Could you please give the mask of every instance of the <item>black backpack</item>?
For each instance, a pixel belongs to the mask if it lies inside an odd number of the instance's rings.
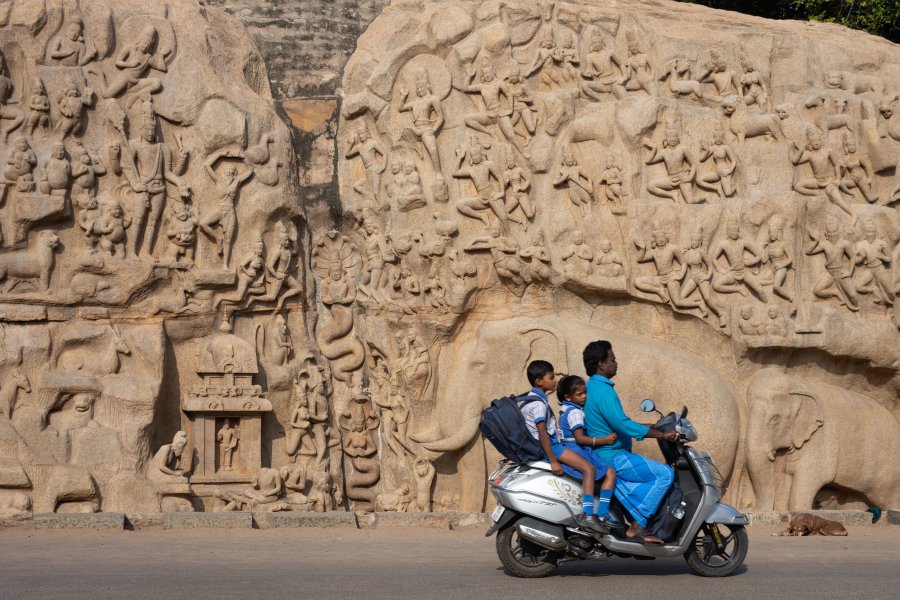
[[[665,541],[673,540],[680,527],[685,514],[686,503],[682,491],[676,481],[668,491],[655,515],[651,518],[647,528],[651,534],[656,536]]]
[[[532,437],[526,426],[525,420],[520,409],[527,404],[540,400],[540,398],[524,396],[507,396],[492,401],[490,406],[482,412],[482,418],[479,428],[486,439],[506,458],[517,463],[545,460],[545,455],[538,441]]]

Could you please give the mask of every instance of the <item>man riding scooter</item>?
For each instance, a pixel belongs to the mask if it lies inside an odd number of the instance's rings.
[[[618,434],[615,442],[594,449],[601,459],[612,466],[617,476],[615,495],[632,516],[634,520],[626,532],[626,539],[647,544],[664,544],[663,540],[649,533],[646,528],[648,521],[655,513],[673,481],[674,473],[671,467],[631,452],[632,439],[661,438],[675,442],[679,436],[676,431],[663,432],[632,421],[624,412],[612,380],[617,372],[617,361],[609,341],[598,340],[588,344],[583,351],[583,362],[587,373],[590,377],[587,383],[587,398],[584,410],[587,435],[599,438],[614,433]]]

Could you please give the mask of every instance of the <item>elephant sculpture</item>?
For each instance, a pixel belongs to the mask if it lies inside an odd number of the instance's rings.
[[[900,423],[890,411],[870,398],[838,387],[798,379],[775,368],[766,368],[750,380],[747,395],[749,413],[745,440],[746,465],[756,498],[755,509],[806,510],[813,508],[814,498],[822,488],[831,486],[861,494],[872,505],[887,507],[900,505]]]
[[[606,329],[577,320],[554,316],[537,319],[524,317],[478,323],[464,327],[440,357],[441,370],[435,412],[431,420],[437,428],[426,433],[417,432],[411,436],[430,452],[452,455],[456,461],[461,511],[484,511],[487,496],[486,472],[493,468],[499,455],[484,446],[478,428],[482,411],[495,398],[528,390],[525,367],[533,359],[549,359],[559,372],[584,375],[581,351],[590,340],[610,339],[621,363],[616,383],[626,411],[637,420],[651,420],[639,413],[638,404],[642,398],[651,397],[664,412],[687,406],[701,436],[700,447],[709,450],[724,476],[728,477],[733,467],[741,425],[736,398],[729,386],[714,369],[696,356],[672,345],[647,338]],[[655,441],[636,443],[636,451],[659,457]]]

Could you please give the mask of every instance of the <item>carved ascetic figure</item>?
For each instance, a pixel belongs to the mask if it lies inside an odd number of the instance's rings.
[[[791,254],[783,239],[783,222],[780,217],[776,216],[769,222],[768,233],[768,239],[763,248],[762,262],[769,263],[773,274],[773,292],[789,301],[793,302],[793,296],[787,288],[787,277],[793,263]]]
[[[80,202],[84,203],[86,199],[91,199],[96,197],[98,176],[106,175],[107,171],[105,166],[95,161],[89,152],[82,146],[76,156],[77,161],[71,166],[71,174],[75,184],[82,192]]]
[[[695,202],[693,195],[693,183],[696,172],[696,160],[687,146],[681,143],[677,127],[673,124],[669,124],[666,128],[661,149],[648,142],[644,144],[650,151],[650,155],[644,162],[649,165],[663,162],[666,172],[666,176],[652,179],[647,183],[647,191],[651,194],[677,202],[679,197],[686,203],[691,204]]]
[[[680,249],[670,241],[667,233],[660,225],[654,225],[651,240],[647,241],[634,240],[634,244],[637,249],[637,262],[653,262],[657,273],[656,275],[642,275],[635,278],[634,285],[638,290],[658,296],[662,302],[669,302],[675,307],[681,309],[701,308],[700,301],[687,301],[682,298],[679,282],[684,278],[686,271],[686,266]]]
[[[238,428],[232,425],[231,421],[226,419],[217,433],[216,440],[219,442],[220,456],[219,468],[223,470],[230,471],[234,469],[234,454],[238,446],[240,439],[240,433]]]
[[[42,80],[39,78],[35,78],[32,88],[32,92],[28,102],[28,106],[29,112],[27,117],[25,129],[28,131],[29,135],[33,137],[36,129],[49,129],[50,125],[50,103],[45,90]]]
[[[852,196],[852,189],[858,189],[866,201],[870,203],[877,202],[878,198],[872,187],[872,181],[874,173],[871,163],[866,153],[858,150],[856,137],[848,131],[844,133],[843,142],[844,155],[839,164],[840,180],[840,190]]]
[[[205,163],[206,171],[215,183],[218,200],[214,209],[201,217],[199,224],[202,230],[216,242],[217,253],[223,258],[222,269],[228,268],[237,220],[235,208],[240,187],[253,175],[253,170],[249,167],[239,173],[238,169],[232,162],[226,165],[221,176],[215,169],[216,162],[223,158],[236,158],[238,153],[228,149],[224,149],[215,152],[208,157]]]
[[[769,368],[758,373],[750,382],[747,393],[749,412],[746,434],[746,463],[759,510],[810,510],[816,495],[825,486],[834,485],[861,495],[876,506],[895,505],[900,499],[900,465],[886,458],[900,454],[900,426],[895,416],[873,399],[847,389],[800,379],[775,368]],[[885,461],[871,459],[885,456]],[[851,447],[859,451],[846,452]]]
[[[817,231],[811,230],[807,233],[814,243],[805,250],[807,255],[823,254],[825,258],[825,272],[817,279],[813,292],[817,297],[825,299],[836,297],[841,304],[853,311],[858,311],[859,307],[856,287],[852,278],[856,261],[856,257],[851,243],[842,237],[840,225],[834,218],[827,218],[825,225],[824,237]]]
[[[431,461],[423,457],[418,457],[414,464],[413,471],[416,482],[416,506],[420,512],[431,512],[431,507],[432,495],[431,490],[436,471]]]
[[[606,200],[611,204],[610,211],[614,214],[624,214],[626,211],[623,201],[624,193],[622,169],[621,168],[619,158],[616,154],[610,153],[607,158],[606,167],[602,173],[597,183],[603,186]]]
[[[366,235],[366,246],[365,253],[368,276],[367,284],[364,290],[373,300],[381,302],[386,300],[382,292],[386,287],[389,280],[389,275],[387,266],[397,262],[397,256],[390,237],[380,232],[372,218],[367,218],[363,224],[363,229]]]
[[[98,236],[100,249],[110,256],[114,256],[123,258],[127,257],[126,239],[127,237],[126,230],[130,228],[132,221],[131,216],[125,215],[118,201],[113,198],[109,198],[100,205],[101,215],[94,221],[90,232]]]
[[[401,212],[407,212],[427,205],[420,175],[415,162],[412,160],[406,160],[402,166],[403,171],[399,196],[397,199],[397,209]]]
[[[267,347],[265,353],[266,357],[275,364],[283,366],[288,366],[294,350],[293,342],[287,322],[281,314],[276,314],[267,329]]]
[[[519,224],[526,230],[530,221],[534,219],[536,213],[534,205],[529,196],[530,181],[525,170],[517,165],[515,154],[510,146],[505,154],[505,169],[502,174],[501,181],[501,186],[505,191],[505,206],[508,219]],[[517,208],[522,213],[520,217]]]
[[[794,141],[790,149],[790,161],[797,166],[808,163],[811,170],[812,177],[795,177],[794,190],[801,194],[808,196],[818,196],[820,191],[824,190],[826,197],[837,206],[849,215],[853,213],[840,195],[838,169],[840,160],[834,151],[825,144],[823,132],[811,127],[807,131],[807,145],[802,150]]]
[[[13,143],[13,148],[9,153],[7,159],[7,166],[4,170],[4,178],[8,184],[15,184],[18,191],[23,192],[29,192],[33,190],[34,186],[34,170],[37,165],[37,158],[27,140],[24,136],[17,136]]]
[[[482,221],[486,228],[490,228],[490,222],[484,211],[490,209],[503,225],[507,222],[508,216],[503,198],[503,191],[498,189],[492,181],[497,181],[498,187],[502,182],[502,177],[495,165],[487,157],[481,142],[476,138],[472,136],[466,149],[458,149],[457,153],[459,160],[456,171],[452,174],[456,178],[469,178],[476,189],[476,196],[463,196],[457,203],[457,209],[461,214]],[[468,165],[462,165],[468,158]]]
[[[178,177],[185,169],[188,156],[187,151],[181,146],[175,154],[161,141],[157,141],[155,117],[145,114],[139,128],[140,136],[128,141],[128,158],[123,166],[129,183],[134,194],[134,202],[132,214],[133,227],[129,242],[132,255],[136,257],[143,253],[149,255],[153,250],[156,238],[158,226],[166,196],[166,181],[177,186],[183,195],[187,194],[186,184]]]
[[[410,100],[407,88],[401,83],[399,89],[401,105],[399,109],[402,112],[407,111],[411,112],[413,119],[413,131],[421,140],[427,151],[437,180],[441,180],[441,162],[438,147],[436,141],[436,135],[444,123],[444,118],[440,99],[432,91],[428,73],[425,69],[420,69],[415,76],[415,87],[416,97]]]
[[[594,258],[593,252],[590,246],[585,242],[583,232],[579,230],[572,231],[572,243],[566,246],[561,249],[560,257],[563,261],[565,265],[565,273],[569,275],[590,276],[592,272],[592,265]]]
[[[758,278],[748,267],[752,267],[760,262],[762,253],[754,244],[741,237],[740,228],[740,221],[736,218],[731,218],[726,225],[726,235],[712,246],[710,253],[710,261],[714,268],[712,283],[713,289],[720,293],[739,293],[743,296],[747,295],[746,287],[758,297],[762,302],[767,302],[767,295]],[[720,261],[720,257],[724,257],[725,265]]]
[[[890,250],[886,241],[878,238],[875,222],[869,219],[863,221],[862,227],[864,238],[856,244],[856,260],[860,270],[863,274],[857,285],[857,291],[861,293],[875,293],[875,302],[888,306],[893,305],[894,296],[887,267],[891,264]]]
[[[683,257],[686,268],[686,279],[680,293],[682,298],[689,298],[694,291],[698,291],[702,300],[701,309],[703,316],[707,316],[705,306],[718,317],[720,326],[723,327],[727,324],[724,318],[723,309],[715,303],[709,281],[712,275],[707,255],[703,247],[702,229],[698,228],[691,233],[690,246],[683,253]]]
[[[362,196],[372,195],[377,207],[382,208],[381,193],[381,175],[385,168],[386,152],[377,138],[371,135],[368,125],[362,124],[358,130],[356,135],[351,142],[350,146],[345,154],[345,158],[360,157],[365,171],[365,176],[354,185],[354,190]],[[364,186],[368,181],[369,189],[368,193]]]
[[[569,146],[562,146],[561,161],[557,176],[553,182],[553,186],[565,188],[568,197],[572,204],[579,208],[582,216],[587,218],[594,200],[593,193],[594,183],[590,177],[579,167]]]
[[[80,133],[82,126],[82,114],[85,108],[91,108],[94,102],[93,91],[88,88],[83,93],[75,82],[70,80],[56,99],[56,103],[59,116],[54,127],[54,132],[58,132],[63,137]]]
[[[162,445],[150,461],[147,468],[147,479],[159,483],[187,483],[188,479],[187,475],[191,470],[189,465],[182,467],[183,454],[188,442],[186,431],[177,431],[174,436],[171,443]]]
[[[97,57],[97,52],[95,48],[89,49],[84,38],[82,21],[76,18],[66,23],[61,32],[51,39],[48,49],[49,57],[58,64],[64,66],[82,66],[87,64]]]
[[[44,169],[41,184],[41,192],[54,196],[60,196],[67,197],[71,176],[72,169],[69,161],[67,158],[64,143],[58,142],[53,144],[51,156]]]
[[[723,200],[734,195],[736,190],[733,180],[737,163],[733,151],[725,141],[724,130],[721,124],[717,123],[713,131],[712,143],[708,145],[701,145],[701,154],[698,160],[702,163],[712,158],[714,171],[703,173],[696,179],[698,187],[714,192]]]
[[[585,95],[596,100],[604,100],[603,94],[612,94],[617,99],[622,101],[627,95],[620,76],[621,65],[612,50],[604,47],[603,36],[596,30],[590,41],[590,51],[583,61],[581,75],[585,80],[582,84],[581,88]]]
[[[171,217],[168,222],[166,233],[169,243],[165,258],[177,263],[183,260],[192,262],[194,257],[194,249],[196,241],[196,232],[198,224],[198,220],[195,210],[187,204],[173,207],[171,211]]]
[[[612,242],[608,239],[601,239],[599,243],[599,250],[595,257],[595,262],[598,267],[597,272],[600,276],[611,278],[615,278],[623,276],[625,272],[623,260],[619,252],[613,248]]]
[[[290,506],[286,502],[280,501],[284,490],[284,486],[280,473],[277,469],[261,468],[253,480],[251,487],[240,492],[234,492],[223,490],[215,490],[214,495],[225,503],[224,507],[220,509],[225,512],[232,511],[264,511],[271,512],[283,510],[290,510]]]
[[[525,268],[523,274],[526,281],[545,285],[555,281],[558,274],[551,266],[551,259],[548,251],[544,244],[544,239],[542,231],[538,230],[533,236],[531,245],[521,248],[518,253],[521,258],[525,259]]]
[[[292,406],[288,427],[285,433],[285,451],[290,456],[302,455],[309,456],[315,455],[315,448],[313,447],[310,429],[311,425],[309,410],[306,395],[302,392],[299,380],[295,378],[293,385]]]
[[[97,74],[103,78],[105,85],[102,94],[104,98],[114,98],[126,92],[136,95],[156,93],[162,89],[162,84],[159,78],[146,76],[152,69],[163,73],[167,72],[167,60],[171,57],[173,49],[159,44],[159,33],[153,25],[147,25],[133,41],[125,40],[126,44],[116,57],[115,64],[117,72],[108,80],[102,72]]]

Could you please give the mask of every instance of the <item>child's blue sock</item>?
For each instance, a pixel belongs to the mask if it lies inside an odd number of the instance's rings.
[[[590,516],[594,514],[594,495],[584,494],[583,497],[582,509],[584,514]]]
[[[613,490],[601,490],[599,494],[599,501],[596,513],[597,517],[603,517],[609,515],[610,503],[613,492]]]

